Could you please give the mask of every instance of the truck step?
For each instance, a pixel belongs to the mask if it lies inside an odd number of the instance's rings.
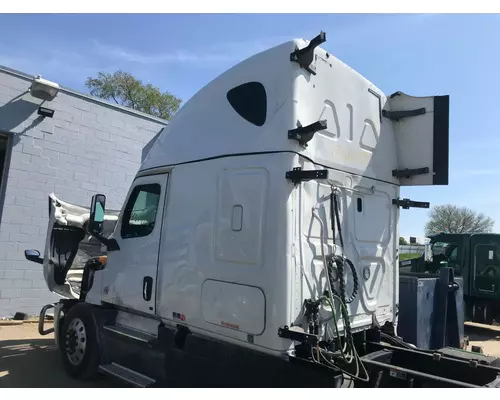
[[[121,336],[141,342],[145,343],[152,344],[156,341],[156,337],[150,334],[132,329],[124,326],[118,325],[106,325],[102,328],[105,330]]]
[[[109,364],[99,366],[99,372],[115,377],[136,387],[143,388],[149,387],[154,384],[156,380],[130,369],[113,362]]]

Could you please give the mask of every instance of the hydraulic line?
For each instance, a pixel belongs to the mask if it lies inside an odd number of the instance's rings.
[[[329,335],[330,322],[332,319],[335,330],[335,335],[331,335],[336,339],[337,347],[344,362],[351,364],[355,361],[355,374],[346,371],[332,361],[336,356],[327,350],[321,348],[311,349],[312,357],[315,362],[320,362],[319,357],[327,364],[336,369],[353,378],[365,381],[369,381],[369,376],[361,360],[355,347],[350,325],[349,315],[347,309],[347,304],[353,301],[357,294],[359,284],[356,270],[352,262],[344,256],[344,245],[341,227],[337,195],[332,186],[332,191],[330,195],[330,211],[331,227],[333,234],[333,254],[327,259],[324,249],[324,244],[328,242],[324,239],[324,223],[317,214],[315,208],[312,209],[312,215],[319,220],[321,236],[321,254],[326,277],[328,292],[320,298],[320,302],[326,302],[331,309],[332,315],[320,321],[326,325],[327,335]],[[347,264],[351,270],[353,277],[353,291],[349,299],[346,299],[346,291],[344,279],[344,265]],[[340,306],[340,312],[344,327],[344,342],[342,345],[342,341],[339,331],[335,308],[336,301]],[[340,294],[334,288],[334,279],[333,274],[334,264],[336,265],[338,273],[339,287]],[[334,228],[337,228],[339,236],[341,248],[341,257],[336,254],[337,246],[335,242],[336,233]],[[360,368],[361,366],[364,377],[360,377]],[[313,354],[316,350],[316,356]]]

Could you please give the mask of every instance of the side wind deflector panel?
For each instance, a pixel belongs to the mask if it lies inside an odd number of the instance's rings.
[[[449,96],[412,97],[400,92],[396,92],[387,99],[388,107],[382,111],[382,116],[392,122],[394,130],[398,164],[398,168],[392,171],[393,176],[399,178],[400,186],[441,185],[447,185],[449,174]]]

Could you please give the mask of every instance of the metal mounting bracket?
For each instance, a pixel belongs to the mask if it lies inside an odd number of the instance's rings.
[[[292,181],[296,185],[301,182],[306,181],[318,179],[328,179],[328,170],[304,170],[300,167],[296,167],[291,171],[286,171],[286,178]]]
[[[429,173],[429,168],[427,167],[423,167],[425,168],[409,169],[408,168],[401,170],[396,169],[392,171],[392,173],[393,177],[402,178],[409,178],[416,175],[421,175]]]
[[[403,209],[416,208],[429,208],[430,204],[429,202],[420,202],[409,200],[411,199],[394,199],[392,200],[392,204],[403,208]]]
[[[396,111],[392,111],[382,110],[382,115],[387,118],[388,118],[393,121],[398,121],[404,118],[411,117],[412,117],[425,114],[426,112],[425,108],[421,108],[417,109],[411,110]]]
[[[300,126],[297,128],[288,131],[288,138],[291,139],[297,140],[301,146],[307,147],[307,143],[311,140],[316,132],[323,130],[327,128],[327,120],[321,120],[306,126]]]
[[[290,54],[290,62],[297,62],[301,67],[305,69],[312,74],[316,75],[315,67],[311,65],[314,58],[314,49],[318,46],[326,41],[326,32],[321,32],[320,34],[311,40],[307,46],[301,49],[297,49]]]
[[[312,346],[316,346],[318,342],[318,338],[314,335],[296,331],[290,330],[288,326],[285,325],[284,327],[278,329],[278,336],[282,338],[289,339],[303,343],[307,343]]]

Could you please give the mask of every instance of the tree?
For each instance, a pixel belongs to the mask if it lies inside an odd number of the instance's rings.
[[[429,212],[429,220],[426,224],[425,229],[426,235],[436,234],[440,232],[453,233],[488,233],[493,230],[494,222],[492,218],[486,216],[482,213],[478,213],[466,207],[459,207],[449,204],[436,206]]]
[[[99,72],[96,78],[87,78],[85,85],[89,90],[91,95],[107,100],[113,101],[120,105],[134,109],[169,121],[181,104],[182,100],[167,92],[162,92],[157,88],[150,84],[144,84],[135,78],[130,74],[122,71],[118,71],[112,74],[103,72]]]
[[[400,237],[399,240],[399,245],[408,245],[408,242],[404,239],[406,238]]]

